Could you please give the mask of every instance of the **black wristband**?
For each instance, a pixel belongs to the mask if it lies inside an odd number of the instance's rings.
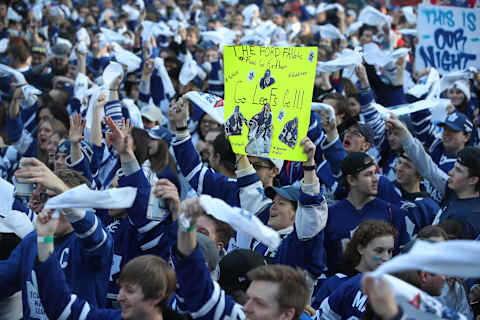
[[[188,127],[186,126],[182,126],[184,127],[176,127],[176,131],[184,131],[188,130]]]
[[[316,167],[315,165],[308,166],[302,165],[303,170],[306,171],[313,171],[317,168]]]

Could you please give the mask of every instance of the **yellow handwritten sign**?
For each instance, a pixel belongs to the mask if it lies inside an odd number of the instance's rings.
[[[224,53],[225,93],[224,106],[225,129],[235,153],[252,155],[262,157],[299,161],[306,161],[306,156],[299,142],[307,135],[310,119],[310,113],[313,89],[317,60],[317,47],[270,47],[248,46],[224,46]]]

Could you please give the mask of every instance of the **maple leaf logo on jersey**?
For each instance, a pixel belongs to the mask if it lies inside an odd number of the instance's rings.
[[[421,296],[419,292],[410,302],[410,304],[414,306],[414,307],[418,309],[420,308],[421,300]]]

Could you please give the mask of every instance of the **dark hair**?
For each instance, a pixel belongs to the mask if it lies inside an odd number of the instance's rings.
[[[47,93],[41,96],[42,103],[39,107],[36,112],[36,122],[38,123],[40,122],[39,115],[41,110],[45,108],[49,110],[53,117],[61,122],[65,127],[68,131],[70,125],[68,112],[64,106],[60,105],[51,98]]]
[[[469,177],[478,177],[479,179],[475,186],[475,191],[480,191],[480,168],[478,167],[475,168],[467,167],[469,175]],[[471,142],[474,139],[470,139]]]
[[[471,236],[466,227],[466,223],[461,221],[450,219],[445,219],[447,220],[440,221],[438,225],[438,226],[444,230],[447,236],[446,239],[451,240],[459,239],[462,240],[475,238]]]
[[[368,25],[367,24],[363,24],[362,27],[359,28],[358,35],[359,38],[362,37],[363,33],[366,31],[370,31],[374,34],[376,34],[378,31],[377,27]]]
[[[360,253],[358,251],[358,247],[365,247],[374,239],[379,237],[391,235],[395,241],[397,234],[397,230],[389,223],[385,221],[381,220],[369,220],[362,222],[354,233],[350,241],[347,245],[342,257],[343,262],[348,265],[355,267],[360,263],[361,257]]]
[[[25,63],[30,56],[30,50],[28,47],[27,43],[23,39],[16,37],[12,37],[14,38],[10,38],[9,43],[8,51],[10,55],[22,63]]]
[[[433,226],[434,225],[430,225],[423,227],[417,234],[417,239],[428,239],[432,237],[441,237],[446,240],[450,239],[449,238],[448,234],[446,233],[444,229],[437,225]]]
[[[335,110],[335,114],[340,115],[346,115],[347,113],[348,103],[348,99],[343,95],[339,93],[331,93],[324,95],[321,100],[321,102],[322,102],[327,99],[332,99],[336,101],[336,104],[334,108]]]
[[[149,136],[146,130],[134,127],[133,127],[131,132],[133,140],[135,145],[135,149],[134,153],[137,160],[142,165],[147,159],[150,160],[151,167],[152,171],[158,174],[162,171],[168,166],[178,180],[178,175],[176,167],[176,163],[173,157],[170,153],[168,149],[168,145],[165,141],[161,140],[155,140],[159,142],[159,147],[156,153],[152,155],[148,155],[148,142],[153,139]]]
[[[165,308],[176,287],[176,278],[175,273],[165,260],[160,257],[152,255],[142,255],[128,262],[122,269],[119,280],[120,285],[127,284],[138,284],[141,288],[145,299],[155,299],[162,296],[162,301],[156,306],[161,309]]]
[[[231,172],[235,172],[236,166],[236,158],[229,141],[223,132],[215,138],[213,142],[213,146],[214,152],[219,154],[223,166]]]
[[[247,276],[250,281],[264,281],[274,283],[279,285],[279,290],[277,299],[280,310],[285,311],[290,308],[294,308],[295,310],[294,320],[299,319],[304,309],[308,302],[310,295],[305,272],[298,269],[296,270],[289,266],[281,265],[269,265],[258,267],[248,272]]]

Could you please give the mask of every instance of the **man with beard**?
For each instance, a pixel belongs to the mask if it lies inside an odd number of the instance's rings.
[[[69,62],[68,58],[70,53],[70,49],[68,45],[64,43],[58,43],[52,47],[52,55],[47,57],[43,62],[34,66],[31,73],[28,77],[29,81],[37,87],[43,89],[50,89],[53,82],[53,78],[56,76],[67,76],[69,69]]]

